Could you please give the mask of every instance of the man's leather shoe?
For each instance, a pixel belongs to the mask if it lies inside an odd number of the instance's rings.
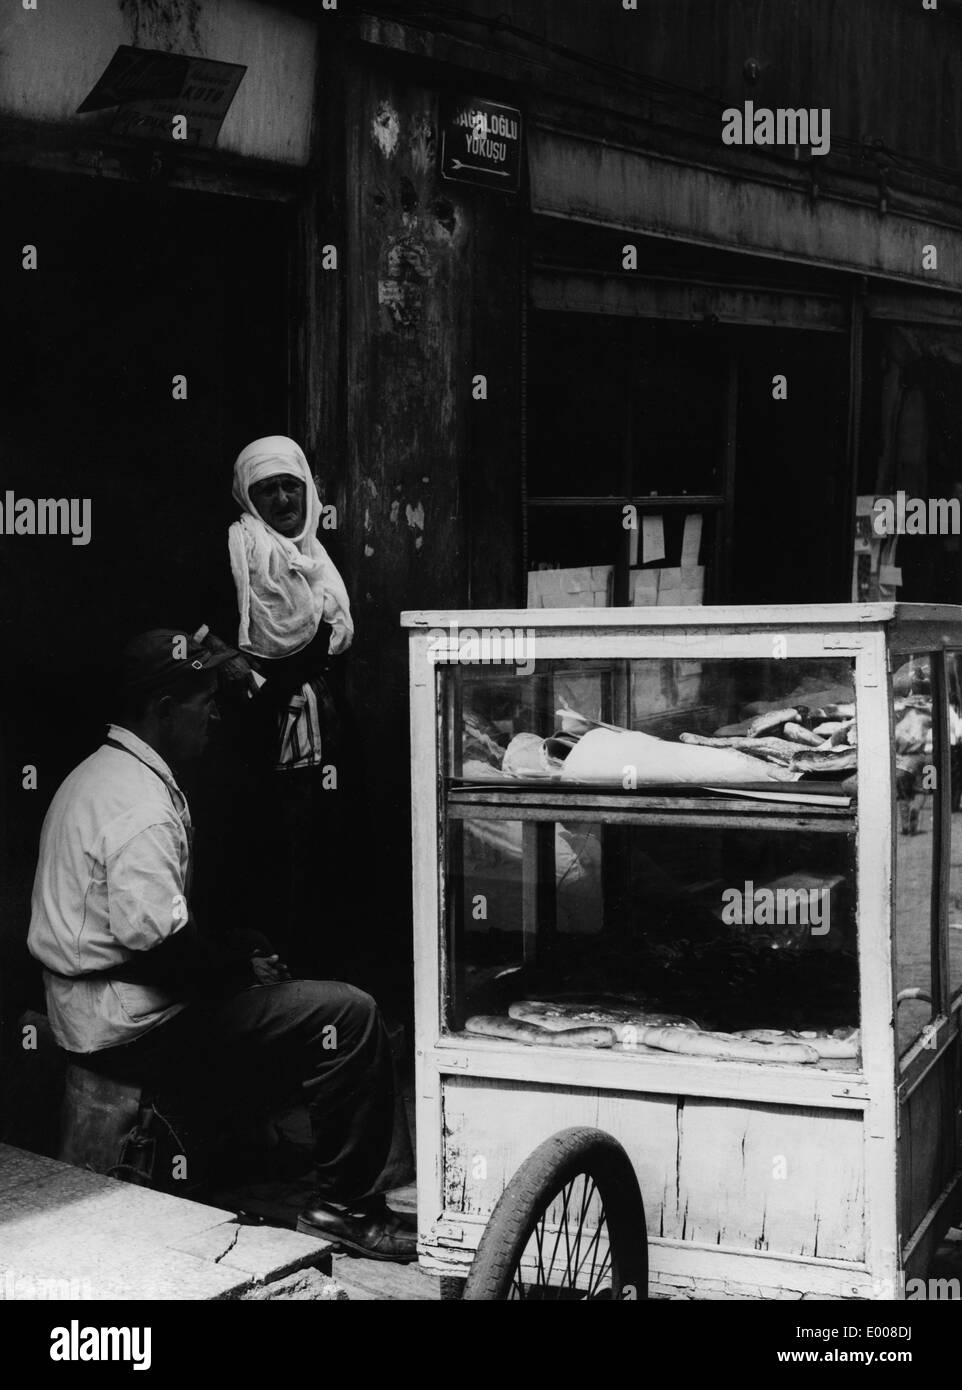
[[[301,1212],[296,1226],[299,1232],[328,1240],[340,1248],[352,1254],[379,1260],[406,1263],[417,1260],[416,1233],[406,1228],[388,1207],[361,1212],[337,1209],[316,1201],[311,1207]]]
[[[393,1228],[397,1227],[406,1231],[417,1232],[418,1224],[416,1213],[408,1212],[389,1207],[386,1198],[380,1194],[364,1203],[364,1211],[370,1215],[375,1215],[387,1221]]]

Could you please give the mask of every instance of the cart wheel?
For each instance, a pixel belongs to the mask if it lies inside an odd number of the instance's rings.
[[[464,1297],[465,1278],[457,1276],[440,1276],[439,1283],[439,1291],[440,1301],[459,1301]]]
[[[503,1192],[486,1227],[465,1285],[465,1301],[549,1300],[579,1301],[647,1298],[647,1235],[643,1202],[634,1169],[622,1145],[600,1130],[578,1127],[561,1131],[540,1145],[522,1165]]]

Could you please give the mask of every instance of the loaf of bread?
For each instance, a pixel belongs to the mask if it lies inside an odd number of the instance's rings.
[[[859,1050],[859,1033],[857,1029],[783,1031],[767,1029],[750,1029],[740,1031],[732,1035],[747,1040],[777,1045],[799,1043],[811,1048],[818,1054],[820,1060],[849,1060],[857,1058]]]
[[[753,1040],[731,1034],[717,1033],[676,1028],[647,1027],[639,1030],[638,1041],[646,1046],[685,1055],[709,1057],[720,1060],[814,1064],[820,1059],[815,1049],[799,1041],[779,1043]]]
[[[646,1027],[683,1027],[697,1031],[698,1025],[690,1019],[680,1016],[662,1013],[648,1012],[636,1007],[601,1002],[597,1004],[530,1000],[511,1003],[508,1011],[510,1018],[555,1032],[561,1032],[574,1028],[607,1027],[614,1032],[619,1043],[631,1046],[639,1041],[639,1031]]]
[[[499,1038],[526,1044],[547,1045],[557,1047],[580,1047],[609,1048],[614,1045],[615,1035],[612,1029],[605,1027],[576,1027],[555,1031],[502,1015],[476,1015],[466,1019],[465,1031],[475,1034]]]

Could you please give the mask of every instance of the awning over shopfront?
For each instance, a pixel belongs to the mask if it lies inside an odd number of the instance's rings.
[[[847,308],[838,296],[795,293],[763,287],[725,285],[708,281],[681,280],[637,274],[620,276],[565,273],[550,270],[532,272],[529,282],[530,302],[537,309],[684,321],[709,320],[716,323],[846,332],[848,325]]]
[[[889,210],[885,212],[823,193],[817,199],[773,180],[755,179],[609,143],[605,144],[533,123],[529,135],[531,205],[533,212],[709,246],[942,289],[962,290],[962,230]],[[923,247],[936,247],[937,268],[923,270]]]

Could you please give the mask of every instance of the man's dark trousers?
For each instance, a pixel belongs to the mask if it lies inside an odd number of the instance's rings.
[[[127,1044],[86,1054],[68,1054],[72,1061],[121,1080],[136,1082],[163,1096],[181,1099],[205,1116],[266,1114],[295,1099],[306,1101],[311,1116],[317,1197],[349,1205],[390,1189],[410,1179],[411,1149],[401,1106],[397,1103],[393,1062],[387,1033],[373,998],[350,985],[331,981],[293,981],[252,987],[227,999],[191,1002],[179,1014]]]

